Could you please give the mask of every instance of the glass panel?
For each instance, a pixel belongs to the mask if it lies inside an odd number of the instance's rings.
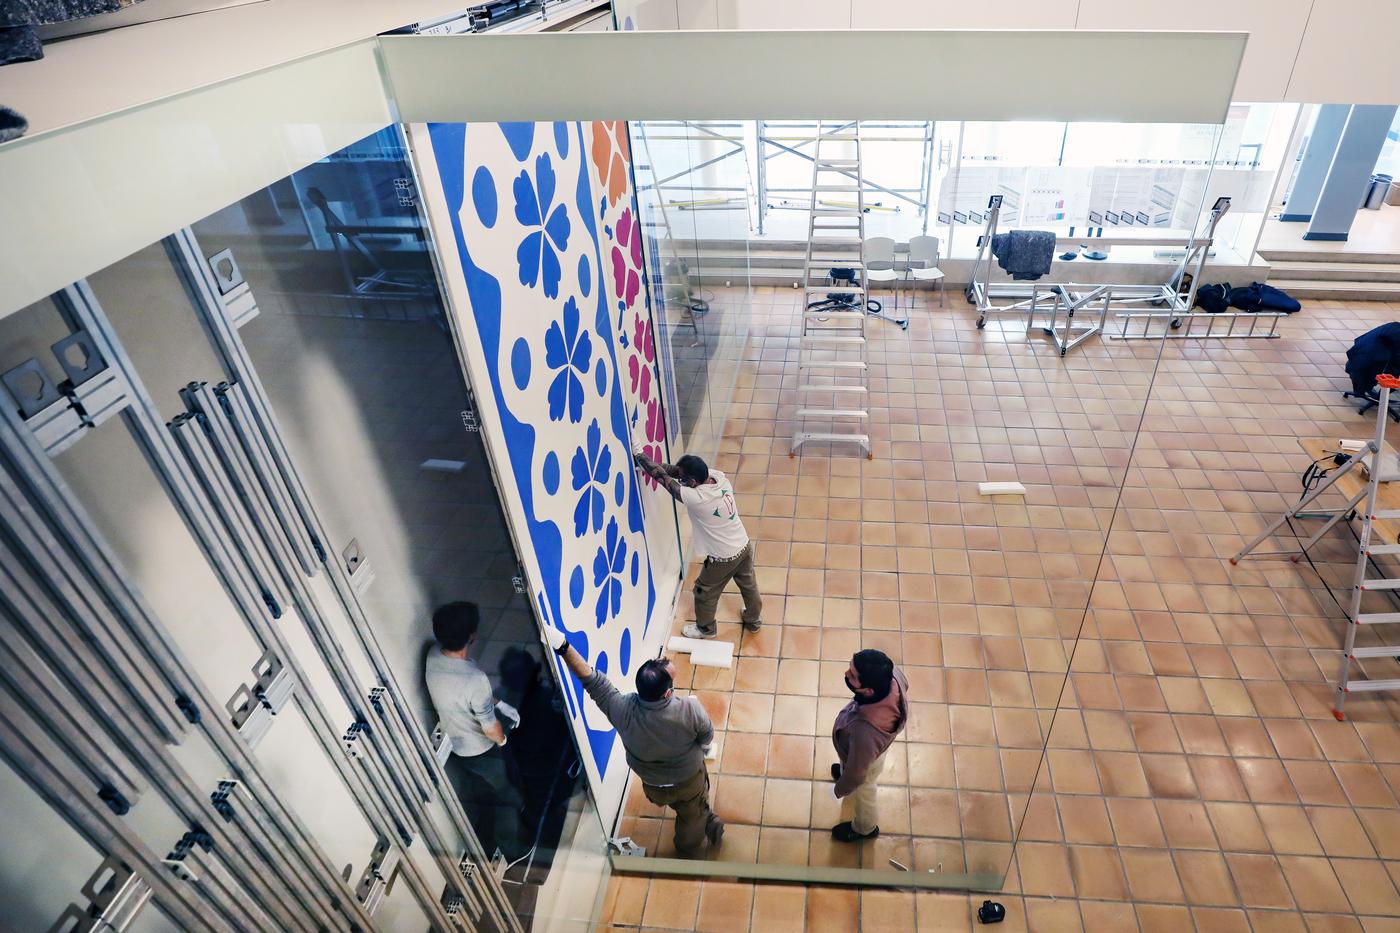
[[[614,858],[614,870],[947,887],[999,887],[1018,839],[1040,842],[1051,794],[1116,793],[1127,772],[1074,738],[1078,711],[1059,709],[1073,658],[1080,705],[1116,711],[1096,731],[1122,724],[1124,708],[1150,704],[1151,686],[1125,658],[1107,657],[1096,643],[1081,658],[1078,641],[1090,607],[1109,613],[1132,581],[1096,586],[1163,344],[1085,332],[1120,311],[1156,308],[1206,204],[1217,195],[1210,178],[1222,134],[1217,126],[966,123],[931,130],[927,171],[937,196],[929,227],[952,241],[964,275],[985,224],[988,196],[1004,195],[999,229],[1104,226],[1104,238],[1148,240],[1104,245],[1113,263],[1064,260],[1039,278],[1036,306],[980,317],[972,308],[938,306],[927,289],[909,295],[910,330],[868,320],[871,461],[840,445],[808,447],[789,460],[802,297],[786,288],[751,288],[748,341],[726,422],[718,463],[734,478],[740,511],[757,546],[758,579],[765,598],[765,631],[736,638],[736,664],[726,671],[693,666],[679,656],[677,686],[702,701],[718,730],[710,800],[727,825],[723,845],[701,865],[676,857],[673,811],[651,805],[634,775],[619,831],[646,849],[648,858]],[[867,844],[836,842],[829,829],[854,815],[831,798],[832,722],[851,696],[843,679],[854,652],[868,647],[887,653],[909,679],[909,724],[891,746],[877,792],[880,835]],[[750,275],[780,280],[782,225],[790,258],[805,250],[806,205],[782,205],[782,197],[810,191],[811,163],[787,153],[763,162],[769,206],[751,247]],[[893,179],[921,162],[920,147],[874,137],[910,132],[894,125],[871,126],[870,163]],[[901,210],[895,219],[866,215],[866,233],[888,228],[897,239],[922,231],[923,219]],[[713,243],[729,231],[695,208],[701,269]],[[710,190],[719,190],[721,177],[707,140],[690,158]],[[1074,285],[1056,300],[1053,284],[1080,278],[1116,282],[1112,309],[1091,286]],[[799,122],[764,123],[765,144],[798,144]],[[1020,482],[1025,496],[981,496],[983,481]],[[1054,323],[1061,342],[1086,335],[1065,353],[1043,331]],[[691,618],[691,603],[683,596],[676,625]],[[1045,755],[1052,728],[1068,736]],[[1064,304],[1076,309],[1070,332]]]

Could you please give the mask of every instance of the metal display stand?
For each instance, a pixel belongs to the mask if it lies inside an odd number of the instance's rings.
[[[69,381],[26,396],[0,394],[0,758],[6,759],[91,844],[134,874],[131,891],[106,906],[128,920],[152,900],[184,929],[319,931],[368,930],[391,876],[398,875],[435,930],[519,932],[519,921],[418,721],[404,707],[339,555],[328,552],[325,532],[285,447],[236,328],[257,315],[256,303],[229,255],[214,269],[188,229],[166,239],[167,252],[232,379],[215,386],[193,381],[180,394],[187,411],[166,424],[93,291],[81,280],[52,297],[72,334],[53,347],[61,365],[69,342],[80,342],[86,363],[64,365]],[[51,458],[118,415],[264,654],[229,705],[199,682],[164,623],[152,613],[74,493],[64,483]],[[268,782],[252,750],[283,705],[295,706],[369,827],[378,835],[394,873],[369,874],[354,888]],[[337,722],[283,631],[292,613],[300,620],[351,722]],[[156,847],[120,818],[146,796],[161,800],[189,831]],[[170,746],[195,743],[195,761],[218,761],[225,770],[215,788],[196,781],[182,764],[189,755]],[[337,607],[326,604],[309,579],[324,570]],[[365,682],[349,655],[362,650],[375,679]],[[466,842],[465,851],[439,827],[449,821]],[[348,621],[338,627],[329,614],[341,607]]]
[[[995,194],[989,198],[984,232],[978,242],[978,250],[965,295],[978,308],[978,329],[984,328],[989,318],[1005,316],[1024,317],[1027,332],[1037,328],[1052,341],[1062,357],[1089,338],[1104,331],[1108,314],[1155,307],[1163,310],[1147,312],[1165,321],[1167,331],[1178,329],[1181,321],[1192,316],[1195,295],[1219,221],[1229,211],[1230,198],[1221,196],[1211,208],[1203,233],[1186,239],[1154,240],[1125,237],[1056,237],[1056,254],[1063,248],[1075,248],[1087,242],[1096,245],[1186,245],[1186,251],[1172,276],[1161,285],[1121,284],[1078,284],[1071,282],[992,282],[992,240],[997,231],[1003,196]],[[1185,292],[1180,289],[1188,271],[1192,278]]]

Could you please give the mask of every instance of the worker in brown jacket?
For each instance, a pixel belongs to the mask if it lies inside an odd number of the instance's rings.
[[[877,783],[885,765],[885,753],[908,721],[907,679],[887,655],[876,649],[865,649],[854,654],[844,679],[854,699],[837,714],[831,736],[840,762],[830,767],[835,784],[832,793],[842,803],[842,821],[832,828],[832,836],[840,842],[857,842],[875,838],[879,833],[877,806]]]

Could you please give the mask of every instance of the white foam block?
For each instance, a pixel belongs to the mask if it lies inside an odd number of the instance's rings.
[[[727,668],[732,667],[734,643],[725,641],[691,639],[674,635],[668,642],[668,651],[689,653],[693,665]]]
[[[1026,491],[1025,487],[1019,482],[984,482],[979,484],[979,493],[984,496],[993,495],[1025,495]]]

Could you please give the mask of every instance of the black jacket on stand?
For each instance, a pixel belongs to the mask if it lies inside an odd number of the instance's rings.
[[[1377,327],[1358,337],[1347,352],[1346,372],[1352,381],[1353,391],[1360,395],[1368,395],[1375,390],[1377,376],[1383,373],[1396,374],[1396,369],[1400,364],[1400,322],[1391,322]]]

